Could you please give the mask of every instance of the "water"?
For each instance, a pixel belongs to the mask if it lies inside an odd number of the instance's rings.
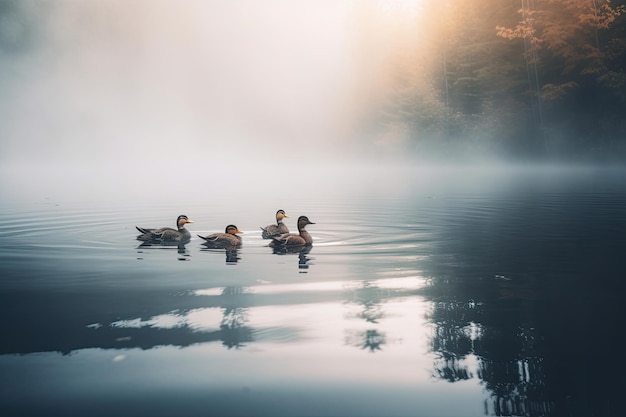
[[[3,334],[0,344],[0,415],[97,415],[426,416],[576,416],[620,414],[622,388],[623,256],[626,245],[626,186],[622,169],[534,169],[430,170],[405,169],[315,173],[284,187],[279,197],[270,198],[250,179],[216,195],[200,189],[174,201],[158,198],[62,199],[46,196],[3,202],[0,208],[0,318]],[[294,231],[297,215],[305,214],[317,224],[308,227],[315,241],[309,253],[273,254],[257,227],[269,224],[280,207],[292,216],[285,223]],[[188,226],[194,237],[185,247],[140,247],[134,226],[171,226],[180,213],[196,221]],[[244,231],[244,244],[236,253],[205,249],[194,233],[218,232],[231,222]]]

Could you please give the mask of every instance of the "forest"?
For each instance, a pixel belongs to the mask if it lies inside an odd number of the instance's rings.
[[[374,69],[375,76],[364,74],[360,79],[358,101],[369,104],[360,109],[361,137],[369,135],[371,141],[381,146],[398,146],[413,155],[431,157],[495,156],[508,158],[583,161],[621,161],[626,155],[626,23],[625,2],[612,0],[476,0],[469,2],[458,0],[420,1],[416,11],[401,7],[384,7],[384,3],[358,3],[355,7],[355,40],[361,53],[357,59],[361,67]]]
[[[9,108],[15,106],[13,97],[24,97],[19,86],[30,74],[42,84],[61,70],[53,71],[52,64],[78,72],[83,58],[98,55],[119,73],[91,70],[95,79],[117,80],[117,87],[133,82],[149,83],[141,70],[157,78],[160,66],[140,60],[153,53],[156,61],[175,63],[179,73],[171,69],[171,79],[159,80],[146,89],[189,99],[179,110],[185,117],[203,120],[220,119],[221,112],[202,113],[207,109],[196,104],[225,93],[235,109],[234,119],[260,120],[250,128],[259,138],[263,127],[273,123],[286,132],[285,141],[297,142],[291,131],[309,132],[327,153],[368,153],[377,157],[405,155],[412,159],[504,158],[520,160],[552,160],[620,162],[626,159],[626,0],[374,0],[321,1],[318,9],[273,1],[255,9],[245,0],[233,6],[221,34],[207,16],[199,18],[197,34],[188,28],[194,7],[177,16],[181,27],[175,30],[176,19],[160,23],[159,30],[149,36],[150,18],[161,4],[142,3],[144,9],[115,1],[112,11],[143,9],[139,19],[114,19],[102,2],[90,3],[0,0],[0,62],[6,68],[0,87]],[[226,66],[232,91],[213,90],[210,69]],[[328,38],[339,44],[347,43],[343,59],[329,53]],[[288,23],[297,18],[312,23],[305,36]],[[339,15],[344,27],[331,29],[320,16]],[[315,101],[309,92],[323,87],[334,92]],[[166,87],[188,79],[191,92]],[[107,104],[108,90],[90,95],[93,100]],[[314,87],[310,81],[327,71],[329,81]],[[109,119],[109,109],[102,103],[96,118]],[[274,86],[281,87],[287,106],[274,105],[280,92]],[[228,43],[226,33],[242,38],[245,42]],[[229,44],[219,55],[212,51],[223,41]],[[200,98],[192,98],[202,89],[211,91]],[[169,57],[168,42],[172,43],[175,58]],[[139,94],[143,90],[136,86],[127,94]],[[332,118],[333,127],[318,127]],[[257,90],[266,92],[264,97],[252,97]],[[197,64],[206,57],[206,71]],[[70,80],[82,79],[68,70]],[[199,136],[207,136],[200,121]],[[125,53],[130,46],[141,53]],[[298,114],[288,118],[286,108]],[[305,58],[311,65],[296,65]],[[96,82],[87,85],[91,90],[100,85]],[[261,62],[268,73],[261,75]],[[244,58],[229,63],[232,56]]]

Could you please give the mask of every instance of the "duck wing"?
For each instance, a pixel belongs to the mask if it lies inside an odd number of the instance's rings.
[[[306,240],[299,235],[293,234],[283,234],[277,237],[273,237],[270,246],[274,247],[281,246],[302,246],[306,245]]]
[[[265,228],[261,227],[262,233],[262,239],[271,239],[278,236],[289,233],[287,226],[282,222],[277,225],[273,224],[266,226]]]
[[[196,235],[204,240],[206,245],[212,248],[223,248],[236,247],[241,244],[241,239],[237,236],[231,234],[223,233],[218,233],[206,236]]]
[[[234,243],[240,242],[240,238],[237,236],[232,234],[224,233],[217,233],[206,236],[196,235],[199,237],[209,242],[222,241],[226,241]]]
[[[182,231],[177,230],[172,228],[163,228],[158,231],[159,239],[166,241],[180,241],[186,238],[189,240],[190,236],[186,229],[181,229]],[[152,232],[155,233],[157,232]]]
[[[169,227],[165,227],[157,229],[151,229],[136,227],[142,234],[137,237],[138,240],[149,241],[149,240],[160,241],[179,241],[181,238],[181,233],[177,230]]]

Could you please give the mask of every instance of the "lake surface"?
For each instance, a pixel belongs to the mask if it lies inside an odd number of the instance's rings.
[[[626,252],[626,170],[617,168],[449,169],[379,169],[317,172],[266,189],[252,179],[207,178],[205,189],[176,194],[176,198],[149,197],[61,198],[44,194],[0,204],[0,415],[148,416],[613,416],[623,414],[624,261]],[[307,227],[315,241],[308,253],[274,254],[258,228],[271,223],[279,207],[292,216],[285,222],[293,232],[298,215],[307,215],[315,224]],[[134,226],[173,226],[178,214],[188,214],[193,239],[183,247],[140,246]],[[206,249],[195,235],[220,232],[231,222],[244,231],[242,247],[236,252]]]

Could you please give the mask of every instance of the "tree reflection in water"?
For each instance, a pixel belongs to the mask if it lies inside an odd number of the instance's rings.
[[[352,289],[346,303],[358,305],[360,311],[357,313],[349,316],[349,317],[361,319],[370,324],[378,324],[379,320],[384,317],[384,313],[382,309],[382,298],[381,289],[370,281],[361,281]],[[371,328],[363,331],[357,330],[350,330],[346,332],[346,344],[366,349],[372,352],[382,350],[382,345],[386,344],[386,334],[375,328]]]
[[[451,302],[439,302],[434,304],[429,320],[435,325],[433,338],[431,344],[432,349],[437,355],[434,372],[437,376],[451,382],[470,379],[475,376],[464,359],[475,352],[476,330],[475,319],[480,315],[479,306],[472,302],[465,303]]]
[[[223,315],[220,325],[220,329],[222,344],[229,349],[234,348],[239,348],[246,345],[243,343],[252,341],[252,332],[250,328],[246,327],[248,320],[247,308],[238,305],[237,301],[240,295],[246,291],[243,287],[225,287],[222,291],[220,298],[224,297],[225,301],[222,303]]]
[[[623,356],[622,338],[624,279],[624,202],[623,181],[613,190],[610,177],[593,177],[589,189],[578,188],[582,177],[560,177],[555,188],[547,184],[550,174],[519,179],[513,192],[509,189],[497,199],[487,196],[455,197],[455,215],[444,218],[439,243],[419,266],[423,274],[431,278],[425,295],[432,303],[429,319],[434,325],[431,347],[436,357],[433,374],[449,382],[478,377],[490,397],[485,404],[486,414],[514,416],[604,416],[623,415],[623,397],[624,376],[617,364]]]
[[[428,319],[434,326],[431,348],[436,357],[432,375],[450,382],[479,378],[490,395],[484,406],[486,414],[501,416],[553,416],[614,415],[606,410],[617,411],[618,393],[622,383],[619,373],[612,370],[610,365],[598,361],[599,356],[614,357],[608,353],[617,349],[617,335],[605,323],[614,321],[615,307],[605,293],[601,299],[588,292],[563,295],[562,287],[535,290],[533,280],[514,280],[500,281],[496,278],[462,283],[451,280],[434,281],[429,291],[434,301]],[[591,321],[592,316],[594,326],[586,327]],[[464,296],[468,301],[457,301]],[[456,285],[456,292],[450,290]]]
[[[380,332],[376,329],[369,329],[365,331],[355,332],[352,336],[352,338],[348,337],[347,339],[349,343],[362,349],[367,350],[374,352],[382,349],[382,345],[386,344],[386,337],[385,333]]]

